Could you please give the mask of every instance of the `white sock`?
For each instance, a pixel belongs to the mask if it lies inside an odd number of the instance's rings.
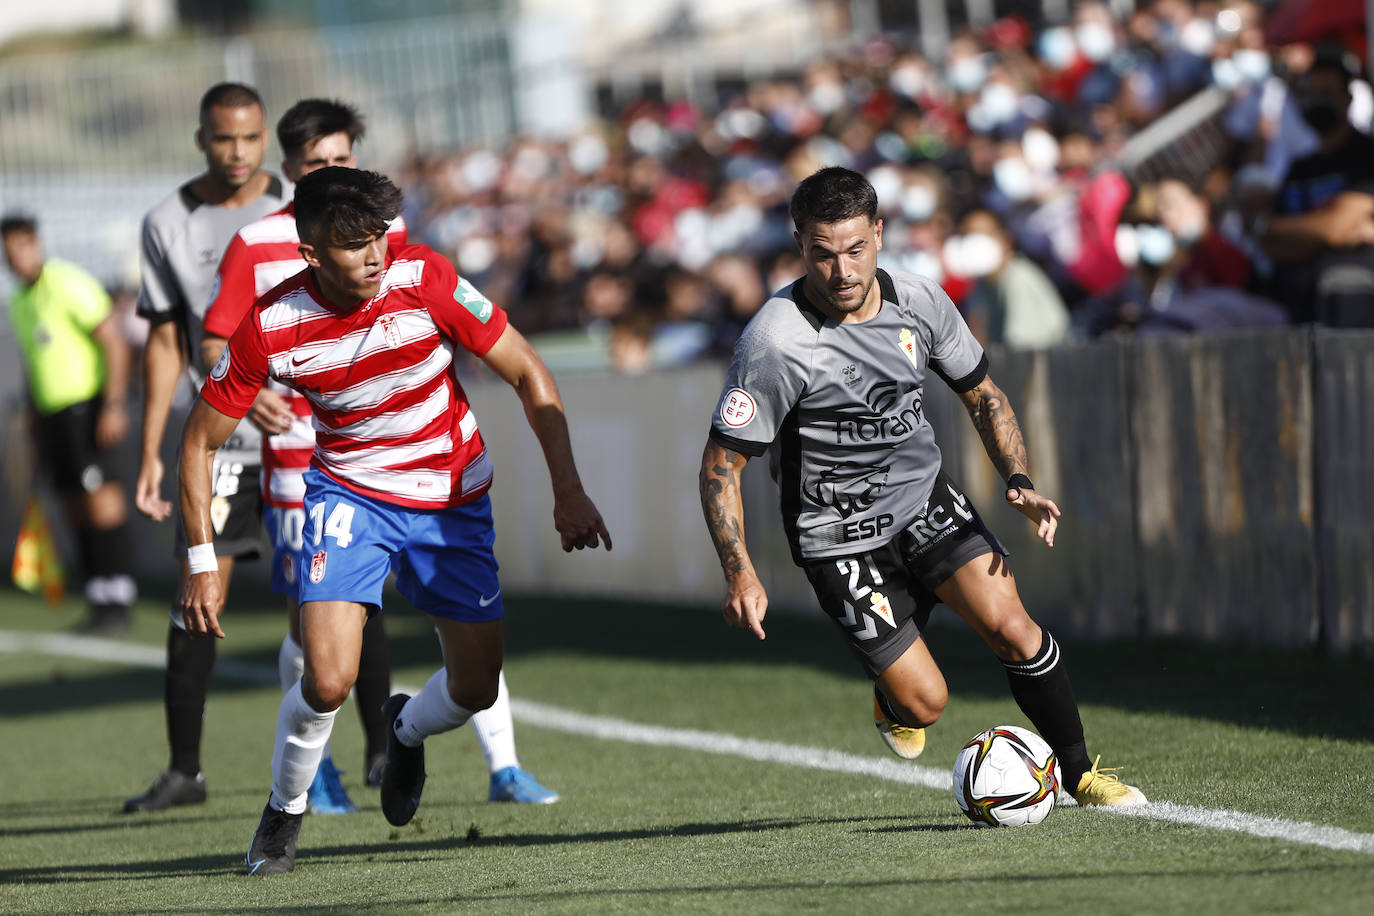
[[[330,735],[337,710],[326,713],[317,712],[303,699],[299,680],[286,693],[280,706],[272,768],[274,780],[269,804],[274,808],[294,814],[304,813],[307,806],[307,791],[314,778]]]
[[[395,732],[401,743],[409,747],[418,747],[428,736],[451,730],[462,725],[472,716],[472,712],[456,704],[449,695],[447,688],[447,672],[441,667],[427,682],[420,692],[407,702],[396,719]]]
[[[278,664],[279,678],[284,694],[303,677],[304,667],[303,647],[296,643],[288,632],[284,637],[279,651]],[[322,755],[322,759],[330,758],[331,754],[330,747],[326,743]]]
[[[303,651],[300,645],[296,643],[288,632],[283,639],[279,652],[278,661],[278,670],[281,687],[284,693],[302,677],[304,670],[304,662]]]
[[[472,714],[470,722],[490,771],[495,773],[504,768],[519,765],[516,751],[508,688],[503,670],[499,676],[498,696],[492,707]]]

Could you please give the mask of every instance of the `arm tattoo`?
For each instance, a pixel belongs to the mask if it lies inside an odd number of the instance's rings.
[[[699,475],[700,498],[706,522],[727,579],[732,578],[747,567],[748,559],[744,536],[740,490],[740,469],[746,459],[742,454],[708,444]]]
[[[1021,429],[1009,401],[1004,393],[989,379],[962,396],[971,418],[988,454],[1004,480],[1016,473],[1028,474],[1028,461]]]

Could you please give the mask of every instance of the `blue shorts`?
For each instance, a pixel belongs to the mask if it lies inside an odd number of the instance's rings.
[[[270,579],[272,592],[296,599],[298,594],[298,556],[302,548],[305,517],[305,510],[301,508],[283,508],[264,506],[264,523],[273,549]]]
[[[313,467],[306,474],[304,538],[297,562],[299,602],[343,600],[381,608],[383,587],[389,572],[395,571],[397,588],[416,608],[432,616],[468,622],[500,620],[503,610],[494,545],[494,529],[488,495],[451,509],[427,510],[398,506],[358,494]]]

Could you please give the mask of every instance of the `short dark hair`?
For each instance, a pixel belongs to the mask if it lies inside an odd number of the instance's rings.
[[[810,223],[834,223],[865,215],[872,222],[876,220],[878,208],[877,195],[872,185],[862,174],[841,166],[831,166],[816,171],[801,182],[793,193],[790,204],[790,215],[798,231],[803,231]]]
[[[255,106],[266,109],[256,89],[241,83],[231,82],[223,82],[210,87],[201,98],[199,116],[202,122],[206,121],[212,108],[217,107],[237,108]]]
[[[401,190],[385,176],[376,172],[330,165],[305,176],[296,184],[294,202],[297,230],[301,239],[307,243],[340,245],[366,240],[386,232],[391,221],[400,213],[403,197]]]
[[[0,236],[7,236],[13,233],[25,233],[37,237],[38,229],[37,219],[27,214],[11,212],[0,218]]]
[[[1348,86],[1351,81],[1361,76],[1360,60],[1340,46],[1327,43],[1317,46],[1314,50],[1314,57],[1307,73],[1329,72],[1335,74]]]
[[[355,143],[365,135],[366,129],[363,119],[355,108],[343,102],[319,98],[311,98],[299,101],[289,108],[278,121],[276,129],[278,140],[284,155],[291,157],[299,154],[309,142],[338,133],[346,133],[351,143]]]

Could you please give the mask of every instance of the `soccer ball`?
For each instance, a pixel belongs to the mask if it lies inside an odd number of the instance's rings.
[[[1059,764],[1051,748],[1034,732],[1015,726],[998,726],[976,734],[958,753],[953,769],[953,793],[960,808],[969,819],[981,825],[1002,826],[1034,825],[1043,820],[1053,808],[1061,780]]]

